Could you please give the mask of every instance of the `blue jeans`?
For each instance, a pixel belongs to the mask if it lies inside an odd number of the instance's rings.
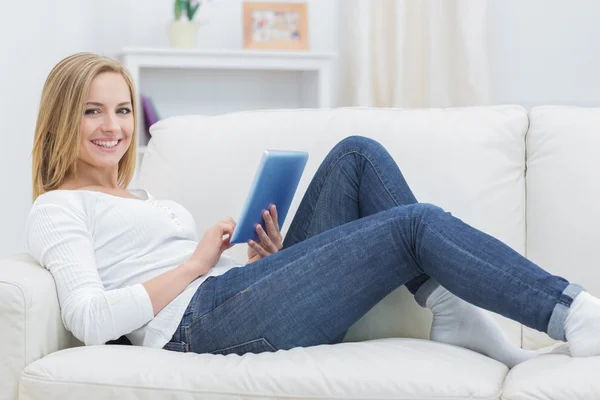
[[[459,297],[482,308],[490,310],[548,334],[555,339],[564,340],[564,324],[570,304],[582,288],[543,270],[500,241],[470,226],[436,206],[417,202],[394,160],[377,141],[361,137],[349,137],[336,145],[321,164],[306,192],[287,234],[281,251],[244,267],[234,268],[219,276],[209,278],[199,287],[166,349],[173,351],[221,354],[271,351],[341,342],[349,327],[398,286],[406,285],[422,307],[431,292],[440,284]]]

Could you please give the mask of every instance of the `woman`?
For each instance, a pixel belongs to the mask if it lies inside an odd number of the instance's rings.
[[[265,212],[266,232],[257,226],[260,242],[249,242],[248,263],[243,269],[221,253],[232,246],[228,240],[236,225],[229,216],[212,227],[198,240],[192,215],[176,202],[154,199],[148,192],[126,190],[135,166],[136,130],[135,89],[127,72],[112,60],[91,54],[77,54],[64,59],[52,70],[44,86],[33,148],[33,205],[27,224],[28,251],[51,272],[56,282],[63,321],[67,329],[87,345],[102,344],[126,335],[133,344],[176,351],[219,354],[269,351],[340,342],[349,327],[394,289],[405,284],[420,305],[433,311],[431,339],[472,349],[512,366],[536,355],[511,345],[490,317],[475,305],[498,313],[567,342],[574,357],[600,355],[600,301],[567,280],[547,273],[499,241],[471,227],[437,207],[418,203],[391,157],[378,142],[354,136],[339,143],[325,158],[306,192],[284,241],[278,229],[276,206]]]

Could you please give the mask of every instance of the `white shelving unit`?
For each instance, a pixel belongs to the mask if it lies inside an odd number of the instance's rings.
[[[120,54],[121,63],[129,70],[139,94],[151,97],[161,118],[187,114],[202,114],[213,115],[243,110],[295,108],[332,108],[332,66],[336,55],[332,53],[232,50],[125,48]],[[138,112],[139,137],[138,144],[138,159],[142,157],[149,138],[144,134],[143,113]]]

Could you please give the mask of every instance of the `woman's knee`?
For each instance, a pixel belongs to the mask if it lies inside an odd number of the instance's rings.
[[[385,149],[378,141],[364,136],[354,135],[345,138],[340,141],[335,147],[337,149],[342,148],[348,151],[356,151],[361,152],[377,150],[381,150],[385,151]]]

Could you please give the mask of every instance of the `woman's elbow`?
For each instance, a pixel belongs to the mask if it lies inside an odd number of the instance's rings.
[[[74,318],[72,314],[64,311],[62,314],[63,323],[66,329],[72,333],[74,337],[83,343],[87,346],[104,344],[109,340],[104,340],[98,333],[97,329],[94,329],[93,325],[90,321],[86,321],[79,318]]]
[[[82,342],[87,346],[96,345],[102,345],[113,339],[106,331],[107,324],[101,322],[99,316],[94,312],[94,308],[89,304],[80,304],[74,307],[66,307],[61,309],[61,315],[65,328],[72,333],[75,338]]]

